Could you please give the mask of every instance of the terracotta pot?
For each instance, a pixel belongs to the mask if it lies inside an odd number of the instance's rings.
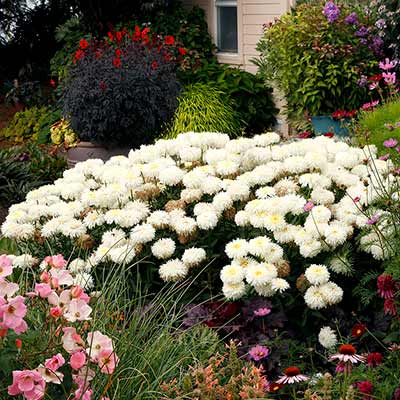
[[[77,146],[72,148],[68,149],[67,154],[67,159],[68,167],[72,168],[79,162],[84,161],[88,159],[101,159],[105,161],[112,157],[112,156],[121,155],[127,156],[131,148],[113,147],[106,147],[102,145],[89,142],[80,141]]]

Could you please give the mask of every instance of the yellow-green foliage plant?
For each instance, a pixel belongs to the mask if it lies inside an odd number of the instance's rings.
[[[239,136],[244,127],[244,123],[233,109],[231,99],[223,92],[214,87],[213,85],[200,83],[195,83],[186,87],[178,99],[179,104],[172,121],[162,138],[175,138],[179,133],[192,131],[195,132],[222,132],[227,133],[231,137]]]
[[[60,114],[59,110],[54,110],[48,107],[39,107],[35,106],[16,113],[6,127],[0,131],[0,137],[17,143],[21,143],[27,141],[36,141],[42,144],[49,142],[50,134],[50,126],[60,118]]]
[[[400,143],[400,98],[394,100],[377,107],[374,111],[363,111],[360,113],[358,123],[355,129],[356,136],[360,144],[363,145],[367,143],[376,145],[380,150],[384,150],[383,142],[390,138],[396,138]]]

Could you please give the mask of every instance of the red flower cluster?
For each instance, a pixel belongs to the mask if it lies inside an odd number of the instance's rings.
[[[351,118],[354,117],[357,112],[356,110],[348,111],[341,109],[335,111],[331,114],[332,118],[337,119]]]
[[[369,381],[362,381],[357,383],[357,387],[360,393],[363,394],[362,400],[366,400],[372,399],[373,388],[373,384]]]
[[[378,295],[384,299],[385,299],[384,304],[384,310],[385,314],[388,314],[393,316],[397,315],[397,306],[394,299],[396,291],[398,290],[398,283],[393,279],[391,275],[387,274],[381,274],[377,279]]]
[[[370,367],[375,367],[382,364],[383,360],[383,358],[382,354],[378,352],[376,352],[368,354],[367,359],[367,365]]]

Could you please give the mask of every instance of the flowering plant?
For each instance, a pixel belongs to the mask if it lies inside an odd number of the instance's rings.
[[[284,95],[287,102],[287,114],[292,121],[304,121],[304,114],[315,116],[329,114],[338,109],[357,109],[367,100],[367,88],[356,85],[362,75],[371,75],[376,71],[377,63],[376,58],[382,56],[382,41],[375,31],[373,15],[363,13],[361,9],[348,4],[329,1],[303,4],[298,6],[291,12],[265,27],[264,35],[257,47],[261,54],[261,58],[255,62],[266,79],[274,84]]]
[[[91,399],[94,391],[91,386],[99,374],[111,375],[119,362],[115,353],[112,339],[96,330],[92,332],[90,325],[93,304],[95,300],[88,295],[81,286],[75,284],[71,273],[66,269],[68,262],[60,255],[46,257],[41,264],[41,273],[32,275],[29,271],[38,261],[29,255],[17,256],[0,255],[0,362],[4,367],[0,373],[2,390],[6,389],[10,396],[22,395],[26,400],[39,400],[45,398]],[[26,282],[16,283],[10,279],[22,268],[33,279],[33,283]],[[106,400],[107,387],[100,398]]]
[[[89,41],[85,39],[80,40],[79,49],[75,52],[63,93],[63,113],[65,118],[69,120],[72,130],[78,134],[81,140],[107,143],[137,145],[151,141],[165,122],[171,117],[177,105],[177,96],[179,92],[179,85],[176,78],[176,63],[183,57],[185,50],[177,46],[173,36],[159,37],[148,28],[141,29],[137,26],[131,34],[126,29],[108,34],[106,39]]]

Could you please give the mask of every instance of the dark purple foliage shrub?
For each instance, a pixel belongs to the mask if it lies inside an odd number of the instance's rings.
[[[166,122],[171,118],[177,106],[177,99],[180,89],[176,76],[176,59],[173,55],[174,38],[167,36],[165,42],[155,35],[149,36],[147,27],[142,32],[137,30],[131,35],[125,31],[114,36],[111,32],[107,40],[87,42],[86,40],[80,40],[80,49],[75,53],[73,66],[69,70],[68,81],[63,93],[63,115],[70,120],[71,126],[78,134],[81,140],[109,144],[127,144],[135,147],[152,141]]]

